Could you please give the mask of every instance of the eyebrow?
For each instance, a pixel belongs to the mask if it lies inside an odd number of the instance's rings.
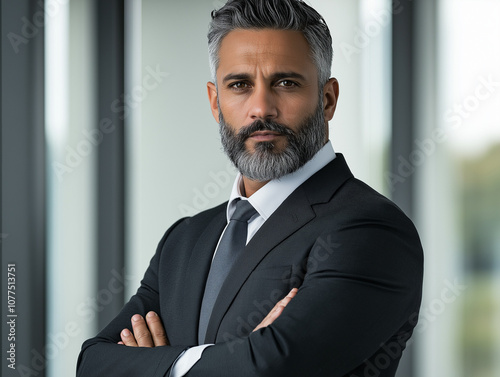
[[[302,75],[296,72],[277,72],[272,75],[271,78],[272,81],[276,81],[282,79],[288,78],[292,79],[296,79],[304,81],[306,81],[306,78]],[[241,73],[232,73],[227,75],[223,78],[223,82],[224,84],[229,81],[236,80],[249,80],[253,77],[249,74]]]

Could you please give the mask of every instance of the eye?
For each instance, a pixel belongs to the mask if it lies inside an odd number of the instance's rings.
[[[241,82],[230,83],[229,88],[237,90],[242,90],[247,89],[251,86],[248,83],[239,81]]]
[[[279,82],[278,82],[277,86],[282,87],[291,88],[296,87],[299,85],[293,81],[287,80],[283,80]]]

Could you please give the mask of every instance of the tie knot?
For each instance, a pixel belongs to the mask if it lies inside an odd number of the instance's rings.
[[[249,201],[245,200],[239,200],[236,204],[236,208],[232,216],[231,217],[231,221],[234,220],[238,221],[247,222],[251,217],[257,213],[257,212],[253,206],[251,205]]]

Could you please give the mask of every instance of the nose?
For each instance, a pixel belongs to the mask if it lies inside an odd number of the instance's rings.
[[[276,101],[271,89],[261,86],[259,88],[255,88],[249,100],[250,104],[249,115],[253,122],[254,121],[260,119],[275,119],[278,115],[278,111]]]

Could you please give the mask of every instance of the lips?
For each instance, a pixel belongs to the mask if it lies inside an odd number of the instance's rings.
[[[251,138],[257,141],[267,141],[275,139],[275,138],[283,135],[279,133],[271,131],[258,131],[251,134],[250,137]]]

